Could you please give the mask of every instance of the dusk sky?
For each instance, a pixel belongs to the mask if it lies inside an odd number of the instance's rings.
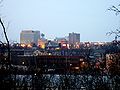
[[[119,28],[120,22],[120,15],[116,16],[114,13],[114,12],[106,10],[111,6],[114,5],[118,6],[117,5],[119,4],[119,0],[4,0],[2,4],[3,5],[0,10],[2,19],[4,20],[6,27],[9,21],[10,23],[9,27],[7,31],[10,40],[18,41],[19,43],[20,32],[23,30],[38,30],[42,33],[44,33],[46,38],[49,39],[53,39],[56,37],[61,37],[68,36],[69,33],[72,32],[80,33],[81,37],[81,41],[112,41],[114,36],[106,36],[106,33],[117,28]],[[3,39],[1,35],[2,31],[1,29],[0,31],[0,39]]]

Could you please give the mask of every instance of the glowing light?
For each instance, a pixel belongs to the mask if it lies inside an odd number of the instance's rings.
[[[56,50],[59,50],[61,48],[56,48]]]
[[[4,42],[4,46],[7,46],[6,42],[5,44]]]
[[[83,59],[80,59],[80,61],[83,61]]]
[[[79,67],[75,67],[75,69],[79,69]]]
[[[15,45],[18,46],[19,46],[19,44]]]
[[[26,45],[25,44],[21,44],[21,47],[25,47]]]
[[[27,47],[31,48],[33,46],[30,44],[28,44]]]
[[[45,48],[45,44],[42,44],[41,47],[43,50]]]
[[[67,46],[68,50],[70,47],[70,45],[68,43]]]
[[[40,39],[38,42],[38,46],[43,49],[45,49],[45,43],[46,41]]]
[[[24,62],[21,63],[24,65]]]
[[[64,46],[66,46],[66,44],[61,45]]]
[[[52,55],[50,52],[49,55]]]
[[[82,62],[82,64],[85,64],[85,62]]]
[[[76,44],[76,48],[80,48],[79,44]]]

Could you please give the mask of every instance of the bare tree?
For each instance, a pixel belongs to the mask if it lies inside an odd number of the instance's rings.
[[[6,29],[3,22],[1,18],[0,19],[0,23],[3,29],[4,35],[7,42],[8,54],[8,62],[10,66],[10,47],[8,37],[6,31]]]
[[[114,11],[116,16],[120,14],[120,7],[119,9],[120,5],[120,3],[118,6],[114,6],[114,5],[107,10]],[[110,35],[115,34],[115,38],[116,42],[117,40],[120,36],[120,29],[116,29],[115,31],[112,31],[105,34]]]
[[[105,34],[110,35],[115,34],[115,41],[117,41],[117,40],[120,36],[120,30],[118,29],[117,29],[114,31],[108,32]]]
[[[114,6],[114,5],[107,10],[114,11],[117,16],[120,12],[120,8],[119,10],[120,5],[120,3],[118,6]]]

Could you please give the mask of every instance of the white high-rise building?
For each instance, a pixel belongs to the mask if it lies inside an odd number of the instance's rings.
[[[40,31],[36,31],[28,30],[23,30],[20,34],[20,43],[26,44],[30,44],[33,43],[37,45],[38,45],[38,41],[40,38]]]
[[[72,32],[74,33],[69,33],[69,43],[70,45],[74,45],[78,43],[80,43],[80,34],[78,33],[76,33]]]

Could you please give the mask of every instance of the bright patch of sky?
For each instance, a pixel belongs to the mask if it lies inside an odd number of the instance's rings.
[[[113,5],[118,5],[120,1],[116,0],[4,0],[2,4],[3,6],[0,11],[1,11],[1,15],[3,20],[4,20],[6,25],[7,25],[9,21],[10,23],[9,27],[7,31],[10,40],[18,41],[19,43],[20,36],[20,32],[27,29],[30,30],[40,30],[41,33],[44,33],[46,38],[49,39],[53,39],[56,37],[61,37],[68,36],[69,33],[72,32],[80,33],[81,35],[81,41],[112,41],[114,38],[114,36],[106,36],[106,33],[119,27],[120,23],[120,18],[119,20],[120,15],[116,16],[115,16],[114,12],[106,10]],[[1,31],[0,31],[1,34],[3,32]],[[0,37],[1,39],[1,35]]]

